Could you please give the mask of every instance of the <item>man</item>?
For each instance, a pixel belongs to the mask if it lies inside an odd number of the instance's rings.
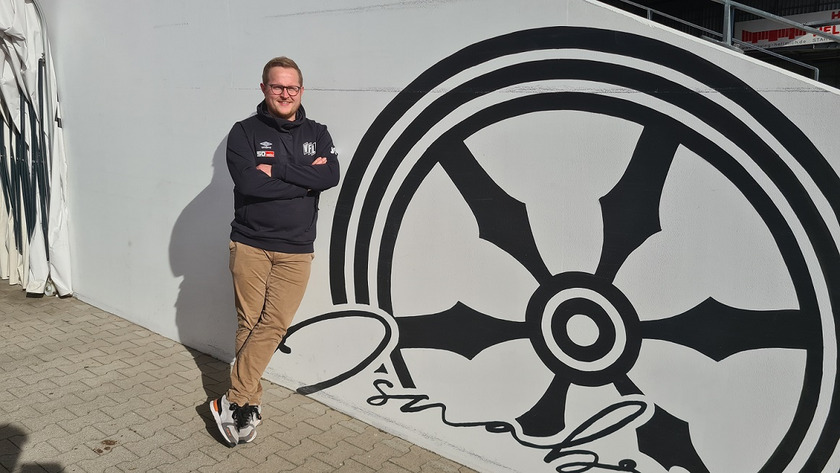
[[[238,322],[235,347],[236,355],[230,377],[231,387],[223,396],[210,402],[210,408],[221,433],[229,447],[254,440],[262,416],[260,404],[262,392],[260,380],[276,348],[290,325],[303,297],[310,273],[320,192],[337,185],[340,177],[336,151],[326,127],[306,117],[301,100],[304,91],[302,73],[295,62],[284,56],[268,61],[263,70],[261,88],[265,99],[257,107],[257,114],[233,125],[227,140],[227,164],[234,183],[235,217],[231,224],[230,260]]]

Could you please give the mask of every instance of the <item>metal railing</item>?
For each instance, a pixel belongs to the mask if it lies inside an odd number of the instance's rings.
[[[732,0],[710,0],[710,1],[723,5],[723,32],[718,32],[629,0],[617,0],[620,2],[645,11],[648,19],[655,22],[657,17],[665,18],[706,34],[705,38],[738,50],[751,49],[812,71],[814,80],[819,80],[819,68],[791,58],[765,48],[733,38],[734,21],[733,8],[765,19],[778,22],[792,27],[830,40],[840,45],[840,36],[830,34],[816,28],[819,27],[840,24],[840,20],[836,20],[824,22],[803,24]]]

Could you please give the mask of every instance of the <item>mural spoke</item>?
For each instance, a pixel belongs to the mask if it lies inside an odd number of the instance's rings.
[[[663,186],[679,143],[668,130],[657,127],[647,126],[640,137],[630,162],[623,176],[611,191],[600,199],[602,209],[604,232],[603,247],[599,264],[596,271],[597,275],[612,281],[626,258],[648,238],[661,230],[659,216],[659,205]]]
[[[749,350],[765,348],[784,348],[807,349],[820,344],[821,330],[817,316],[810,316],[798,310],[752,310],[733,308],[710,298],[695,307],[679,315],[666,319],[642,322],[642,338],[670,341],[696,350],[715,360],[720,361],[733,354]]]
[[[530,410],[516,419],[522,427],[526,435],[538,437],[549,437],[565,429],[565,417],[566,399],[571,383],[565,378],[561,376],[556,376],[543,396]]]
[[[613,383],[616,389],[622,396],[641,395],[642,392],[635,383],[634,384],[627,375],[623,375],[614,380]]]
[[[472,359],[485,349],[503,342],[528,337],[527,327],[525,323],[500,319],[486,315],[458,302],[450,309],[435,314],[395,318],[399,328],[399,348],[427,348],[444,350],[462,355],[468,359]]]
[[[771,472],[824,470],[838,444],[837,333],[830,302],[837,300],[838,250],[825,214],[836,215],[838,206],[836,171],[790,117],[708,55],[701,57],[659,39],[585,27],[548,27],[515,32],[475,43],[428,68],[377,115],[352,158],[334,214],[330,267],[333,303],[344,304],[354,289],[356,305],[376,303],[398,333],[389,366],[381,366],[370,406],[401,400],[404,414],[439,408],[443,429],[464,428],[465,448],[473,447],[473,428],[511,437],[511,453],[495,450],[504,469],[536,471],[687,471],[698,473],[721,470]],[[420,245],[395,248],[405,234],[407,243],[422,243],[474,271],[464,294],[411,278],[412,267],[428,253]],[[788,365],[755,371],[735,389],[782,387],[766,399],[732,391],[731,402],[709,402],[709,393],[689,388],[727,370],[774,362],[782,350],[795,355]],[[488,249],[507,264],[517,263],[530,274],[512,274],[507,289],[535,288],[524,314],[490,309],[502,294],[490,261],[475,261],[472,244]],[[438,370],[436,351],[443,350],[475,361],[458,365],[483,384],[442,390],[456,370]],[[560,170],[580,165],[580,178],[546,180],[551,186],[541,186],[517,167],[547,165]],[[648,389],[644,362],[663,360],[674,370],[654,381],[674,389]],[[412,233],[426,215],[432,223],[457,224],[457,239],[431,228],[429,237]],[[506,394],[521,395],[512,410],[505,395],[475,397],[487,380],[505,385]],[[547,453],[542,469],[519,463],[519,447]],[[495,364],[487,357],[509,349],[523,354],[522,363]],[[655,321],[640,308],[662,305],[662,296],[680,309],[660,311]],[[391,291],[397,265],[407,265],[408,284]],[[803,357],[802,387],[774,379],[777,371],[798,376]],[[394,309],[412,307],[418,298],[435,305],[415,315]],[[554,269],[549,251],[576,255]],[[666,359],[682,346],[693,352],[683,359]],[[454,200],[452,208],[440,205],[438,189]],[[761,244],[781,258],[762,258]],[[778,286],[787,288],[779,297],[764,297]],[[483,149],[507,161],[484,160]],[[626,458],[608,465],[609,459],[627,451]],[[385,378],[394,371],[401,387]],[[411,205],[411,225],[402,225]],[[594,443],[625,428],[616,438]],[[589,140],[608,140],[609,148]],[[745,250],[758,257],[739,258]]]
[[[651,457],[664,467],[669,470],[677,466],[693,473],[710,473],[694,448],[691,438],[688,423],[672,415],[657,405],[652,418],[637,429],[639,451]]]
[[[539,281],[544,281],[551,275],[537,248],[528,216],[526,205],[506,193],[487,173],[479,164],[466,145],[460,141],[447,141],[437,143],[427,151],[436,157],[469,206],[477,221],[479,228],[479,237],[494,244],[518,260]]]

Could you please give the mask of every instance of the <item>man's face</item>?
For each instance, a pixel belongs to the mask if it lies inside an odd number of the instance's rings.
[[[268,82],[260,84],[268,109],[272,115],[292,121],[295,119],[296,112],[300,106],[303,91],[297,71],[293,68],[277,67],[272,67],[268,73]],[[300,87],[299,91],[296,96],[289,93],[288,87]],[[272,90],[272,86],[276,87],[281,85],[288,88],[282,88],[278,94]]]

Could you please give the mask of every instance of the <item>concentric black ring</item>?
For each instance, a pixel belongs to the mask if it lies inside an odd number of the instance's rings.
[[[601,305],[589,299],[583,298],[573,298],[565,301],[559,305],[552,315],[551,324],[551,334],[559,347],[573,359],[584,362],[592,362],[607,356],[616,344],[616,328],[613,324],[608,314]],[[597,338],[592,344],[583,344],[574,340],[569,332],[569,324],[574,316],[582,316],[593,322],[597,329]]]
[[[532,325],[532,333],[541,334],[530,338],[532,345],[543,363],[559,376],[569,379],[571,383],[584,386],[598,386],[610,384],[630,370],[638,357],[641,344],[638,315],[629,300],[613,285],[601,278],[583,272],[566,272],[555,276],[541,285],[531,298],[526,311],[526,322]],[[598,341],[593,345],[586,347],[574,343],[565,332],[565,322],[573,315],[582,313],[591,317],[601,331]],[[603,305],[589,298],[575,296],[561,301],[556,308],[546,315],[546,309],[552,299],[568,290],[584,290],[602,296],[620,317],[621,327],[617,326]],[[607,366],[590,370],[577,368],[559,358],[549,345],[550,340],[556,340],[559,347],[572,358],[581,361],[583,365],[602,359],[615,349],[621,350]],[[619,347],[615,334],[620,331],[624,342]],[[547,325],[552,329],[547,331],[542,328],[547,315],[551,319]],[[556,324],[563,324],[559,329]]]

